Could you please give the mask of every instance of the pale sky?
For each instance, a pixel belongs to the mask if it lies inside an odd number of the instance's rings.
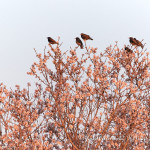
[[[22,88],[25,87],[27,82],[33,82],[33,78],[25,73],[29,71],[32,64],[36,59],[35,54],[33,48],[36,48],[38,52],[42,53],[45,46],[48,47],[48,43],[46,37],[50,36],[51,37],[57,40],[59,35],[63,44],[62,49],[67,51],[70,47],[75,47],[76,45],[74,38],[80,35],[80,33],[86,33],[90,35],[94,40],[92,41],[88,41],[87,45],[98,47],[99,51],[102,51],[111,44],[113,45],[117,40],[119,43],[121,49],[124,44],[129,44],[128,37],[135,37],[139,40],[143,39],[147,44],[146,46],[149,50],[150,44],[150,0],[0,0],[0,82],[2,82],[9,87],[13,87],[17,84],[21,85]]]

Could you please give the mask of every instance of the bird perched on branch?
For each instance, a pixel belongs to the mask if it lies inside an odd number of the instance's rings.
[[[83,44],[81,40],[79,39],[81,38],[76,37],[75,40],[76,38],[76,43],[79,47],[80,46],[81,49],[83,49]]]
[[[58,42],[57,42],[53,39],[51,37],[47,37],[49,43],[52,44],[58,44]]]
[[[144,45],[138,40],[136,38],[130,37],[129,36],[129,41],[132,45],[139,46],[143,49]]]
[[[133,51],[127,47],[125,47],[125,50],[130,53],[134,52]]]
[[[84,41],[89,40],[93,40],[89,35],[82,33],[81,32],[81,37]]]

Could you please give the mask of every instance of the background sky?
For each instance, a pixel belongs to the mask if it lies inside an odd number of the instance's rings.
[[[63,43],[62,47],[64,51],[69,49],[71,45],[71,47],[75,47],[76,45],[74,38],[80,35],[80,33],[86,33],[90,35],[94,40],[92,41],[88,41],[88,45],[95,47],[98,47],[99,51],[102,51],[111,44],[113,45],[117,40],[119,43],[121,49],[124,44],[129,44],[128,38],[131,36],[135,37],[139,40],[143,40],[147,43],[146,48],[150,49],[150,0],[0,0],[0,82],[2,82],[8,87],[13,87],[17,84],[21,85],[22,88],[26,86],[27,82],[35,83],[34,82],[33,78],[25,73],[29,71],[32,64],[36,59],[35,54],[33,48],[35,48],[38,52],[42,53],[45,46],[48,48],[48,43],[46,37],[50,36],[57,40],[59,35]]]

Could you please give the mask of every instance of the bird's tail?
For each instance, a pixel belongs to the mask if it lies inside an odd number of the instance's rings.
[[[141,46],[142,50],[144,47],[143,43]]]

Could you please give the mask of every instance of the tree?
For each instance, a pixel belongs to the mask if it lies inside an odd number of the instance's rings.
[[[56,47],[49,45],[50,49],[42,55],[35,50],[38,62],[34,62],[29,73],[28,74],[33,76],[39,80],[38,82],[33,97],[30,93],[30,82],[26,89],[21,90],[17,84],[15,91],[7,89],[2,83],[0,89],[0,95],[1,109],[0,113],[1,119],[1,147],[10,147],[26,149],[49,149],[78,150],[85,149],[83,150],[99,149],[103,150],[120,149],[124,150],[127,149],[150,149],[148,143],[150,127],[149,128],[150,98],[150,74],[149,70],[150,66],[150,55],[146,50],[135,47],[131,47],[131,51],[126,51],[124,48],[120,49],[116,43],[114,47],[110,46],[103,52],[99,53],[97,48],[86,47],[82,50],[77,47],[63,53],[58,44]]]

